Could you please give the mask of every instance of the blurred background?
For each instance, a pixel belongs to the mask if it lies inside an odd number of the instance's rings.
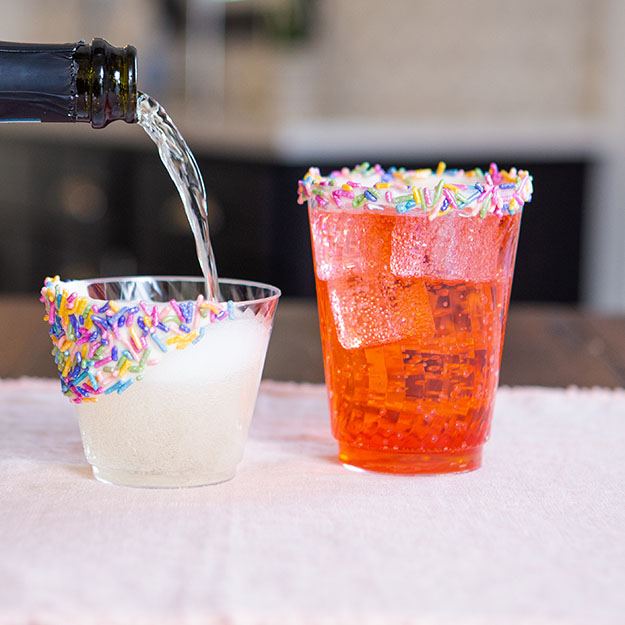
[[[444,159],[450,167],[485,166],[492,160],[529,169],[535,176],[535,200],[524,213],[513,296],[516,301],[570,303],[610,312],[625,310],[625,212],[619,184],[625,179],[625,3],[621,0],[396,0],[241,0],[235,3],[206,0],[24,0],[1,3],[0,41],[63,42],[102,36],[115,45],[134,44],[139,52],[139,85],[165,105],[198,157],[211,200],[212,234],[220,275],[266,281],[280,286],[286,295],[313,296],[314,288],[305,209],[296,205],[296,184],[310,164],[327,169],[366,160],[384,165],[431,166]],[[55,272],[68,277],[143,273],[198,274],[194,246],[177,194],[149,139],[141,129],[118,122],[99,132],[85,125],[0,125],[0,292],[36,292],[44,276]]]

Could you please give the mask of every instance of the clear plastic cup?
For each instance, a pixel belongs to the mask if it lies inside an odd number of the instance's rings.
[[[312,168],[300,185],[300,202],[308,203],[320,324],[333,433],[339,444],[339,460],[349,467],[380,472],[417,474],[470,471],[481,466],[483,448],[490,432],[523,205],[531,199],[532,178],[525,170],[500,171],[493,162],[488,171],[445,170],[444,162],[435,170],[384,169],[366,163],[351,170],[344,168],[325,177]]]
[[[98,481],[141,487],[185,487],[219,483],[233,478],[241,460],[255,403],[280,290],[269,285],[235,280],[219,280],[224,301],[217,304],[203,300],[204,282],[200,277],[131,277],[70,281],[47,280],[42,293],[63,391],[76,405],[85,454]]]

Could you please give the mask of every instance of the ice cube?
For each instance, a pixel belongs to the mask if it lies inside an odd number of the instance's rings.
[[[331,280],[328,284],[330,303],[339,341],[344,348],[349,349],[385,344],[411,337],[431,336],[434,332],[434,322],[427,290],[424,281],[420,279],[396,277],[387,272],[381,273],[371,272],[365,275],[352,275]]]
[[[462,217],[453,213],[430,221],[421,216],[408,216],[397,220],[392,235],[390,268],[396,276],[427,276],[445,280],[457,280],[481,282],[496,279],[499,271],[499,258],[504,242],[509,236],[510,230],[517,227],[514,218],[489,215],[484,218],[476,217]]]
[[[432,232],[430,223],[425,216],[406,216],[397,216],[391,238],[391,246],[390,269],[394,275],[404,277],[421,277],[429,274],[429,267]]]
[[[351,213],[347,211],[326,211],[318,210],[311,213],[311,231],[317,277],[321,280],[328,280],[348,275],[380,270],[388,265],[390,253],[390,233],[392,229],[392,217],[379,215],[374,213]]]

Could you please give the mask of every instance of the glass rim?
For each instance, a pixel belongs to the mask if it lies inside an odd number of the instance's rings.
[[[62,279],[58,282],[69,287],[72,285],[79,285],[87,287],[94,284],[108,284],[124,282],[133,282],[137,283],[150,281],[155,282],[174,282],[203,283],[205,279],[199,276],[155,275],[144,274],[146,275],[104,277],[77,279]],[[265,289],[271,293],[264,297],[245,300],[239,300],[232,302],[236,306],[251,305],[264,303],[273,301],[278,299],[283,294],[279,288],[269,284],[252,280],[225,278],[218,278],[218,284],[238,286],[251,287],[261,289]],[[95,297],[88,296],[90,300],[101,301]],[[117,299],[114,301],[126,301],[123,299]]]
[[[446,164],[441,161],[436,169],[410,169],[392,167],[385,171],[380,165],[371,166],[367,161],[351,169],[346,167],[323,176],[318,168],[312,166],[298,184],[298,203],[321,208],[330,207],[346,210],[394,212],[398,214],[422,214],[430,219],[456,213],[465,217],[482,217],[491,214],[503,217],[521,212],[525,204],[531,201],[533,190],[532,177],[527,170],[512,168],[508,171],[501,169],[493,162],[487,170],[446,169]]]

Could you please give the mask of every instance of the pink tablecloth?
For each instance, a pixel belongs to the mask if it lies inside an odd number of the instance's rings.
[[[476,473],[435,477],[400,477],[348,472],[335,461],[335,446],[328,432],[326,398],[322,387],[264,383],[246,456],[236,480],[219,486],[173,491],[127,489],[95,483],[84,460],[73,412],[51,381],[0,382],[0,625],[88,625],[381,624],[625,624],[625,391],[502,388],[498,397],[495,426],[483,468]]]

